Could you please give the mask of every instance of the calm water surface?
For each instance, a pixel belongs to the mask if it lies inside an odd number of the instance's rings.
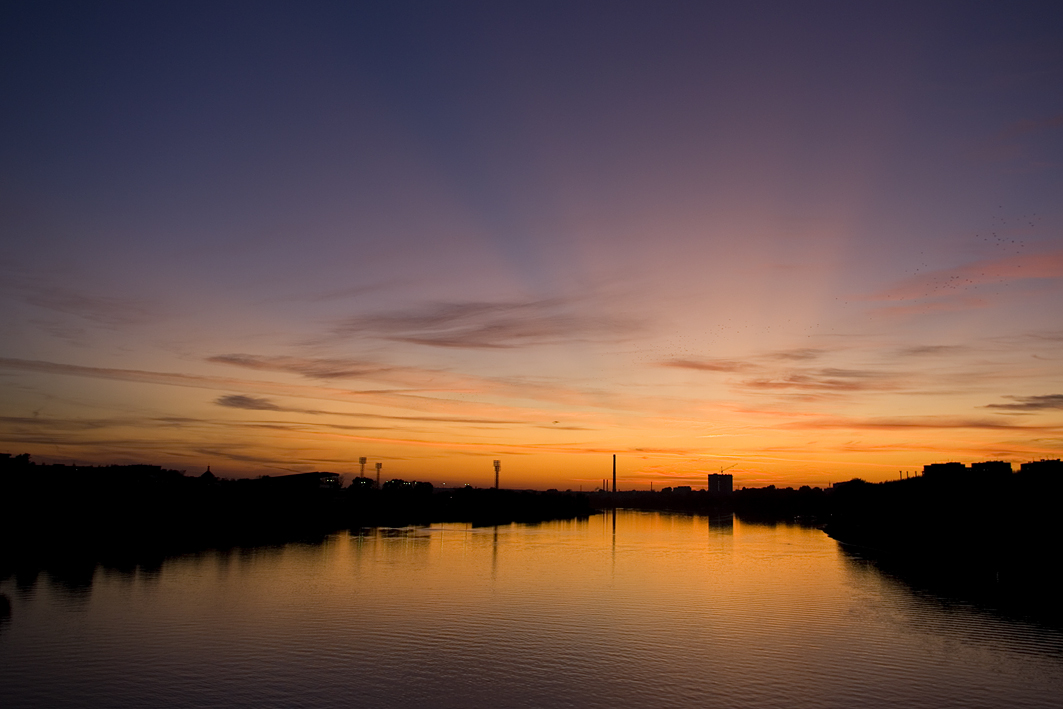
[[[12,616],[0,625],[0,707],[653,707],[1058,707],[1063,705],[1063,633],[919,595],[848,555],[819,530],[622,511],[587,521],[480,529],[454,525],[337,536],[320,545],[300,545],[171,559],[156,570],[127,573],[98,569],[89,585],[73,586],[42,577],[33,584],[7,579],[0,589],[11,600]]]

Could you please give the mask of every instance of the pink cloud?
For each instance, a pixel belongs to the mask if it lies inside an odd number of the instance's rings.
[[[935,297],[950,296],[974,287],[989,283],[999,283],[1017,280],[1039,278],[1063,278],[1063,250],[1035,255],[1024,255],[979,261],[955,268],[939,270],[906,279],[887,289],[871,295],[868,299],[878,301],[909,301]]]

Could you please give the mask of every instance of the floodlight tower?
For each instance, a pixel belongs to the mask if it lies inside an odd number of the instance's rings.
[[[378,489],[380,486],[380,479],[382,464],[380,461],[375,464],[376,472],[376,483]]]
[[[500,460],[494,460],[493,465],[495,473],[495,490],[499,489],[499,474],[500,470],[501,462]]]
[[[365,466],[367,462],[367,458],[363,456],[359,458],[360,470],[360,477],[364,477]]]

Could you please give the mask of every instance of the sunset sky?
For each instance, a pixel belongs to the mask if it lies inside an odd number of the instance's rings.
[[[1063,4],[1051,3],[535,3],[3,3],[0,23],[0,451],[61,463],[145,462],[232,477],[315,470],[357,473],[359,455],[383,464],[383,476],[478,485],[493,483],[492,459],[502,459],[502,486],[590,489],[610,474],[616,452],[621,489],[704,484],[705,474],[729,467],[737,486],[825,484],[857,476],[881,481],[931,462],[1060,458],[1063,449]]]

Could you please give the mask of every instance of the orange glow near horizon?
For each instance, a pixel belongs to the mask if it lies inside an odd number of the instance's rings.
[[[1038,9],[972,11],[962,24],[930,4],[903,14],[869,4],[844,14],[781,7],[769,14],[744,6],[627,4],[603,24],[590,7],[501,4],[491,9],[434,4],[336,16],[312,4],[255,16],[204,24],[195,9],[143,9],[143,17],[86,4],[83,27],[45,9],[29,9],[0,26],[11,45],[0,136],[0,451],[61,463],[150,463],[232,477],[320,470],[354,474],[359,456],[384,464],[383,475],[451,484],[492,484],[491,460],[502,459],[502,484],[524,488],[589,489],[611,474],[610,455],[618,454],[621,488],[703,483],[705,474],[730,466],[738,486],[825,484],[854,477],[883,481],[939,461],[1026,460],[1063,457],[1063,224],[1059,41]]]

